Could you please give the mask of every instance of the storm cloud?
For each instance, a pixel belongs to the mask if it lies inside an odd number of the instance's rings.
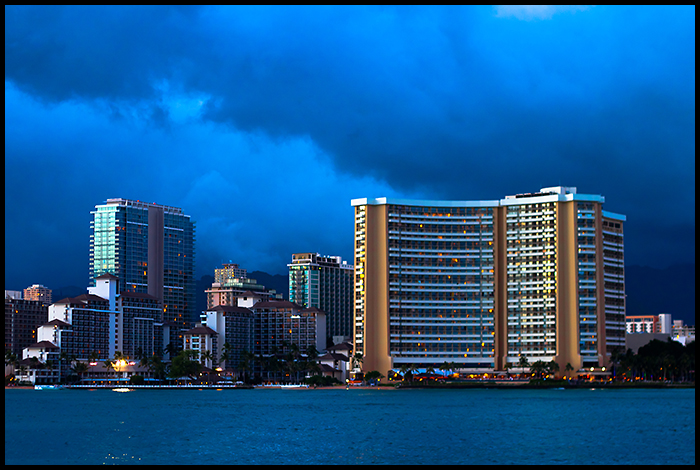
[[[695,212],[695,7],[603,7],[529,10],[492,7],[5,7],[6,280],[19,288],[34,282],[83,285],[87,282],[90,209],[110,197],[125,197],[181,207],[197,222],[197,275],[211,274],[217,262],[233,260],[250,269],[284,274],[292,252],[311,251],[352,257],[352,198],[381,196],[432,199],[492,199],[560,184],[578,187],[579,192],[605,195],[605,210],[626,214],[626,262],[660,267],[694,261]],[[67,281],[41,281],[42,275],[57,279],[59,269]],[[28,254],[30,246],[45,252]]]

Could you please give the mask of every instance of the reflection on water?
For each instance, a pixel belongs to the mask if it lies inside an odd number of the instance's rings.
[[[166,464],[499,464],[695,464],[695,389],[669,390],[347,390],[335,390],[308,390],[291,393],[279,390],[132,390],[128,393],[112,393],[108,390],[59,390],[49,394],[30,390],[5,391],[5,464],[86,464],[121,463]],[[36,436],[45,436],[37,446]]]

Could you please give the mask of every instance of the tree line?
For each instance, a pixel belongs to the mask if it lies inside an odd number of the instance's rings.
[[[615,352],[611,355],[612,375],[618,380],[640,380],[686,382],[695,381],[695,340],[685,345],[670,339],[663,341],[655,339],[638,349],[636,355],[630,348],[624,353]]]

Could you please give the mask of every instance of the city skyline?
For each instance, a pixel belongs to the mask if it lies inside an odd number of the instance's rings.
[[[210,274],[223,261],[231,260],[250,270],[284,275],[292,253],[312,252],[352,259],[353,199],[383,197],[440,200],[486,200],[554,185],[574,186],[584,193],[605,195],[617,212],[626,214],[626,264],[661,268],[695,261],[694,7],[615,7],[520,9],[516,7],[330,7],[192,7],[6,7],[5,137],[5,288],[19,290],[36,283],[51,287],[88,285],[90,210],[114,197],[181,207],[197,225],[196,278]]]

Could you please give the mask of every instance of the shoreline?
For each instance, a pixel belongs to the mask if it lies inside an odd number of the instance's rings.
[[[695,383],[681,384],[651,383],[619,384],[600,383],[588,383],[575,384],[507,383],[461,383],[434,385],[405,385],[401,384],[388,386],[355,385],[348,387],[343,385],[329,386],[293,386],[271,385],[258,386],[202,385],[164,385],[158,386],[144,385],[140,386],[134,385],[121,385],[99,386],[94,385],[68,386],[59,389],[73,390],[126,389],[133,391],[141,389],[146,390],[172,390],[176,389],[193,390],[324,390],[377,390],[444,389],[507,389],[511,390],[516,389],[612,389],[620,390],[629,389],[695,389]],[[6,386],[4,390],[35,390],[34,386]]]

